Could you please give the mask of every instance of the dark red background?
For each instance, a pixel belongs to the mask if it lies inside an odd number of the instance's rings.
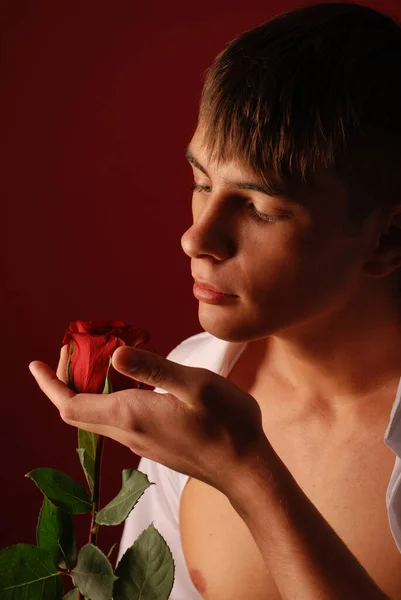
[[[35,528],[43,495],[24,474],[41,465],[61,469],[85,483],[76,452],[76,430],[63,422],[52,404],[39,389],[27,366],[38,358],[56,369],[61,341],[69,322],[78,319],[111,318],[149,329],[153,346],[164,356],[183,339],[200,331],[188,257],[181,250],[180,237],[191,224],[191,172],[183,153],[194,131],[203,73],[218,52],[239,33],[263,23],[268,17],[303,4],[293,1],[238,2],[234,1],[170,2],[105,1],[3,0],[0,5],[0,74],[1,214],[0,295],[3,329],[1,344],[1,497],[0,548],[20,542],[35,543]],[[115,442],[107,440],[103,465],[102,505],[119,491],[122,468],[137,467],[138,458]],[[99,545],[105,552],[120,538],[122,526],[100,529]],[[401,19],[401,0],[364,2]],[[87,515],[76,519],[78,548],[86,542],[89,523]]]

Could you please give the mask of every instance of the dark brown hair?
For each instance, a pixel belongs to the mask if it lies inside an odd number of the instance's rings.
[[[205,126],[205,146],[209,156],[218,163],[237,159],[250,166],[276,194],[287,185],[312,183],[314,170],[320,166],[331,168],[347,183],[351,219],[363,219],[379,204],[391,205],[401,201],[401,26],[394,19],[368,7],[351,3],[330,3],[309,5],[275,17],[235,38],[217,56],[207,71],[201,96],[198,121]]]

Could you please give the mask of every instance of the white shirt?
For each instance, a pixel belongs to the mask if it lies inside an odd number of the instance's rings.
[[[180,498],[189,477],[148,459],[142,457],[137,469],[147,474],[150,481],[156,484],[146,490],[125,522],[116,564],[139,535],[152,523],[165,539],[172,553],[175,565],[175,578],[170,600],[202,600],[190,577],[184,557],[180,534],[179,521]],[[168,354],[167,359],[190,366],[206,368],[225,377],[229,374],[235,363],[247,345],[247,342],[229,342],[219,339],[205,331],[185,339]],[[384,436],[384,443],[395,452],[395,462],[386,493],[386,502],[390,528],[397,546],[401,552],[401,378],[392,408],[388,426]],[[167,393],[162,388],[154,388],[154,392]]]

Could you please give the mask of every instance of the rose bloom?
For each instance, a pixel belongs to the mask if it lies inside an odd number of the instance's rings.
[[[122,346],[138,347],[149,342],[150,337],[148,332],[141,328],[133,328],[122,321],[97,319],[89,321],[80,320],[71,322],[63,338],[62,345],[68,344],[68,356],[70,353],[71,343],[74,342],[73,351],[71,356],[70,371],[71,384],[75,392],[96,393],[103,393],[108,368],[111,387],[111,392],[132,388],[145,387],[138,382],[116,371],[112,365],[109,366],[110,359],[116,349]],[[148,389],[154,389],[148,386],[144,386]]]

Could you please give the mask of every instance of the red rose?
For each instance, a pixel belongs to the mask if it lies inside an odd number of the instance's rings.
[[[103,393],[108,367],[109,369],[109,378],[112,392],[139,387],[140,383],[116,371],[110,363],[110,359],[113,353],[118,347],[126,345],[135,347],[148,342],[150,337],[146,330],[139,328],[135,329],[121,321],[96,319],[89,321],[76,321],[71,323],[63,338],[62,345],[68,344],[68,356],[70,352],[71,342],[74,342],[70,366],[70,375],[73,388],[76,392],[95,393]]]

